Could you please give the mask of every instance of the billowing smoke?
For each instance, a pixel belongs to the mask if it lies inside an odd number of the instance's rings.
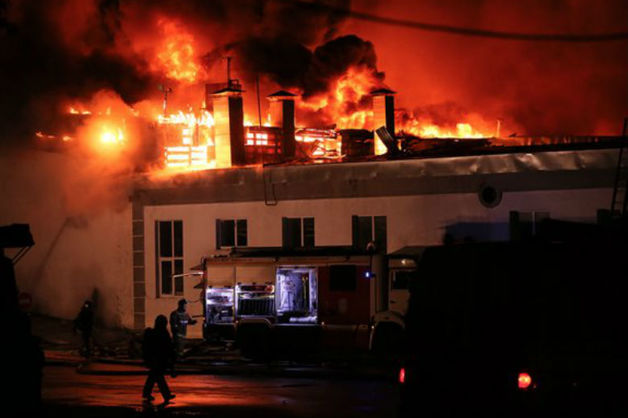
[[[32,137],[33,130],[42,125],[47,126],[52,125],[59,114],[61,100],[75,98],[86,99],[99,90],[108,89],[117,92],[126,102],[133,102],[143,98],[153,78],[141,56],[130,54],[124,56],[116,51],[116,34],[119,30],[119,9],[116,2],[65,1],[61,2],[15,1],[4,0],[1,4],[2,15],[0,19],[0,75],[3,81],[3,92],[0,102],[2,141],[22,141]]]
[[[536,33],[593,33],[623,31],[628,17],[628,6],[621,0],[609,0],[599,7],[580,0],[564,1],[526,0],[504,6],[500,1],[427,0],[408,8],[407,2],[387,2],[336,0],[297,1],[230,0],[208,1],[64,0],[60,1],[0,0],[0,71],[4,84],[0,100],[2,143],[24,141],[39,126],[48,126],[57,122],[62,103],[89,98],[102,89],[111,90],[130,106],[147,99],[160,101],[159,84],[177,87],[172,99],[191,102],[183,77],[195,78],[198,83],[224,80],[224,56],[232,55],[234,75],[249,84],[259,77],[263,94],[277,87],[297,89],[307,101],[335,87],[335,83],[351,68],[368,69],[374,84],[382,83],[385,70],[387,84],[399,92],[398,101],[414,115],[433,105],[445,110],[451,102],[464,114],[479,113],[492,122],[499,117],[519,133],[614,133],[627,112],[628,78],[624,75],[628,62],[624,41],[584,44],[515,42],[424,32],[349,18],[344,10],[351,9],[380,15],[467,27]],[[362,97],[350,102],[343,111],[363,110]],[[164,67],[174,62],[188,66],[178,75]],[[194,48],[186,51],[181,45],[192,40]],[[163,57],[168,49],[174,56]],[[452,116],[440,114],[436,119]]]
[[[369,91],[384,81],[384,73],[378,71],[376,54],[373,44],[354,35],[345,35],[331,39],[312,50],[304,45],[287,38],[252,37],[230,46],[225,53],[232,53],[241,60],[244,71],[240,72],[247,82],[254,82],[255,77],[261,76],[284,89],[291,89],[299,93],[303,99],[299,111],[298,121],[309,126],[338,126],[339,121],[341,127],[363,127],[351,125],[365,125],[362,120],[347,124],[345,120],[360,112],[366,112],[370,107]],[[354,71],[362,76],[357,78],[350,72]]]
[[[5,83],[0,104],[2,115],[2,142],[13,141],[22,142],[41,126],[49,127],[57,123],[66,103],[76,99],[87,100],[100,90],[111,90],[130,106],[144,99],[160,97],[156,87],[161,83],[178,84],[158,63],[160,42],[159,35],[167,36],[164,20],[177,30],[187,31],[196,43],[191,59],[201,62],[204,55],[210,58],[203,61],[207,69],[225,66],[219,59],[211,60],[211,51],[229,52],[229,45],[236,45],[239,75],[248,79],[253,74],[267,75],[282,85],[303,86],[311,54],[310,47],[333,37],[343,17],[341,13],[309,8],[283,1],[229,0],[208,2],[199,0],[182,2],[174,1],[149,2],[104,0],[24,1],[1,0],[0,5],[0,43],[3,53],[0,57],[0,74]],[[199,73],[199,81],[204,83],[211,74]],[[334,2],[336,6],[349,7],[348,0]]]
[[[386,83],[399,92],[396,101],[410,112],[447,119],[449,109],[458,116],[460,109],[481,114],[493,126],[498,118],[503,119],[503,134],[619,134],[623,117],[628,114],[628,43],[624,41],[589,43],[527,42],[471,37],[425,31],[350,19],[344,29],[372,41],[377,49],[379,66],[386,71]],[[360,3],[352,4],[356,10],[381,16],[469,28],[479,28],[522,33],[563,33],[580,35],[619,32],[626,32],[628,27],[628,3],[622,0],[610,0],[598,3],[581,0],[524,0],[513,2],[497,0],[425,0],[408,7],[406,2],[383,2],[364,6]],[[434,115],[434,106],[438,106],[441,113]]]
[[[378,77],[383,79],[383,74],[377,72],[377,59],[373,44],[371,42],[365,41],[354,35],[349,35],[334,39],[315,49],[311,65],[306,74],[304,85],[304,92],[306,96],[322,92],[328,90],[330,81],[336,79],[347,72],[348,68],[355,67],[366,68],[373,71]]]

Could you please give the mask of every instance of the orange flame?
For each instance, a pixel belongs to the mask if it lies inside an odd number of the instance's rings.
[[[68,110],[68,113],[73,114],[91,115],[91,111],[83,109],[79,110],[74,107],[75,106],[70,106]]]
[[[303,110],[325,115],[324,119],[336,124],[337,129],[374,129],[373,122],[373,112],[369,96],[371,91],[381,85],[373,70],[365,67],[352,67],[333,83],[328,92],[307,99],[299,103],[299,107]],[[428,120],[422,119],[414,114],[410,113],[401,121],[397,121],[396,131],[425,138],[441,137],[460,138],[479,138],[491,136],[493,132],[487,133],[475,126],[476,117],[473,124],[468,120],[460,120],[450,125],[443,126]],[[484,122],[479,125],[486,125]]]
[[[203,126],[210,127],[214,126],[214,119],[212,115],[207,111],[203,111],[200,116],[197,117],[194,113],[190,112],[186,113],[179,111],[177,114],[161,115],[158,116],[158,123],[163,124],[178,124],[190,126],[198,125]]]
[[[198,64],[194,46],[194,37],[183,28],[182,25],[175,21],[163,18],[158,21],[162,36],[164,37],[160,50],[157,55],[160,69],[165,72],[166,76],[172,79],[191,83],[195,81],[200,70],[200,65]]]
[[[326,119],[335,123],[338,129],[368,129],[372,121],[373,113],[366,100],[370,92],[378,82],[372,70],[365,67],[351,67],[333,83],[329,91],[307,99],[299,103],[299,108],[324,114]]]
[[[451,128],[442,127],[432,123],[420,121],[416,119],[412,119],[398,126],[400,131],[404,131],[405,133],[424,138],[482,138],[490,136],[490,134],[486,134],[476,129],[469,123],[464,123],[460,122],[455,124],[455,127]]]
[[[159,125],[172,125],[180,127],[180,131],[179,144],[165,146],[165,164],[168,169],[187,170],[194,170],[211,168],[215,168],[215,160],[209,158],[209,147],[214,145],[213,141],[207,128],[214,127],[214,117],[207,111],[205,110],[198,116],[191,112],[185,113],[181,111],[175,114],[157,116]],[[193,146],[195,135],[199,136],[197,144]]]

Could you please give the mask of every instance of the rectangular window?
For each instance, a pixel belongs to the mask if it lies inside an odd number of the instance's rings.
[[[244,246],[248,246],[247,229],[247,219],[230,220],[218,219],[216,221],[216,248],[220,249],[225,247]]]
[[[174,275],[183,274],[183,225],[181,220],[174,221],[155,221],[156,255],[156,264],[157,296],[166,295],[183,295],[183,277],[171,277]]]
[[[315,246],[315,220],[311,217],[306,218],[282,218],[282,244],[284,248],[311,248]]]
[[[360,216],[354,215],[352,218],[352,245],[357,249],[361,251],[366,251],[369,242],[374,242],[376,251],[385,253],[387,245],[387,225],[386,216]]]
[[[416,271],[412,270],[400,270],[394,272],[391,287],[394,290],[407,290],[410,282],[415,275],[416,275]]]
[[[329,291],[355,291],[357,284],[356,276],[357,272],[357,269],[355,265],[332,265],[330,268],[330,272]]]

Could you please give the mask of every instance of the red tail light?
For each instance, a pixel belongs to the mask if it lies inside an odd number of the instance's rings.
[[[399,372],[399,374],[398,379],[401,384],[405,383],[405,368],[401,368]]]
[[[531,375],[525,372],[521,372],[518,376],[518,388],[524,390],[528,389],[532,384],[532,380]]]

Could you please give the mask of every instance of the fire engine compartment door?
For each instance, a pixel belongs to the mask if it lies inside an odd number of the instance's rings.
[[[317,269],[313,267],[281,267],[277,269],[276,278],[276,306],[278,321],[280,323],[292,323],[313,324],[317,323],[318,317],[318,284]]]
[[[235,271],[233,266],[217,266],[207,265],[207,282],[208,286],[216,287],[233,286],[235,281]]]
[[[247,317],[257,317],[274,318],[275,314],[275,267],[271,264],[265,265],[258,265],[236,266],[236,315],[238,318]]]
[[[275,269],[273,265],[257,265],[253,266],[236,266],[235,270],[236,280],[237,284],[274,284],[275,279],[274,275]]]
[[[206,319],[208,324],[217,324],[232,323],[234,318],[234,288],[230,286],[228,287],[211,287],[206,290]]]

